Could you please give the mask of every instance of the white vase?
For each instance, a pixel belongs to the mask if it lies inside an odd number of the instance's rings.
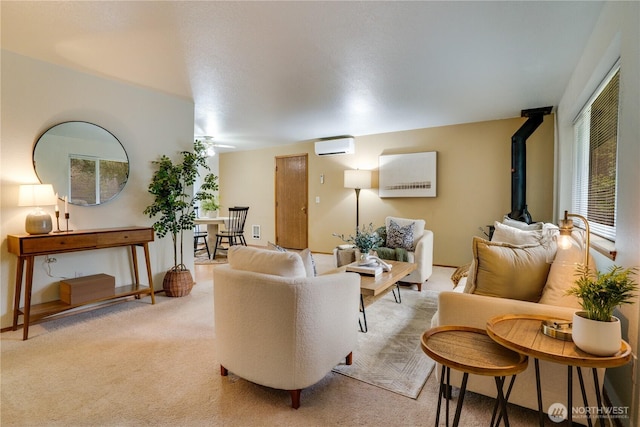
[[[612,315],[612,321],[608,322],[599,321],[588,319],[584,311],[580,311],[573,314],[572,333],[572,339],[576,346],[582,350],[588,353],[599,356],[611,356],[620,351],[621,345],[621,327],[620,320],[616,317]]]
[[[358,249],[357,254],[357,258],[360,265],[365,265],[369,263],[370,261],[370,257],[371,257],[370,253],[366,253],[362,252]]]

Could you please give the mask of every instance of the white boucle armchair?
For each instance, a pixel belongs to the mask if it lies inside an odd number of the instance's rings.
[[[360,277],[353,273],[339,273],[307,278],[301,257],[296,253],[270,251],[235,245],[229,252],[229,264],[214,268],[214,308],[216,351],[222,375],[226,375],[229,371],[249,381],[269,387],[291,391],[292,408],[299,408],[301,390],[319,381],[344,359],[349,365],[357,342],[357,325],[359,309]]]

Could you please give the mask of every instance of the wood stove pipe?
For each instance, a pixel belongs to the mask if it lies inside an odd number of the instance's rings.
[[[530,109],[521,111],[521,117],[527,117],[528,119],[516,132],[512,137],[512,141],[511,145],[512,151],[512,167],[511,212],[508,214],[509,218],[527,223],[528,224],[532,223],[532,218],[527,208],[526,199],[526,140],[538,127],[543,121],[543,115],[550,114],[552,107],[541,107],[543,108]]]

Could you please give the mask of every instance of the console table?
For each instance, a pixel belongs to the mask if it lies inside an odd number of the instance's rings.
[[[154,240],[154,230],[149,227],[125,227],[119,228],[84,230],[38,235],[7,235],[8,251],[18,257],[18,264],[16,274],[12,330],[17,330],[19,315],[23,314],[23,340],[28,339],[29,323],[68,310],[84,305],[125,297],[134,296],[139,299],[142,295],[150,295],[152,304],[155,304],[153,285],[148,243]],[[40,256],[108,248],[113,247],[130,247],[131,251],[133,271],[135,279],[135,284],[116,287],[115,295],[78,304],[67,304],[59,300],[31,306],[31,299],[34,265],[34,257]],[[140,285],[136,247],[141,246],[144,251],[149,286]],[[24,307],[20,308],[23,278],[25,283],[25,302]]]

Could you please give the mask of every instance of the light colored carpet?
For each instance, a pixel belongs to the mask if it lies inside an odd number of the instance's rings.
[[[401,304],[396,303],[390,291],[366,307],[368,332],[358,334],[358,346],[353,352],[353,365],[338,365],[334,371],[416,400],[436,363],[424,354],[420,345],[420,337],[430,322],[437,308],[437,292],[425,290],[420,292],[411,289],[401,288]]]
[[[288,392],[255,385],[232,374],[221,377],[216,357],[212,296],[214,264],[195,267],[194,274],[197,283],[189,297],[168,298],[158,293],[156,305],[151,305],[149,297],[32,326],[29,341],[21,341],[22,330],[1,333],[1,402],[0,423],[3,427],[58,426],[152,426],[156,427],[261,426],[413,426],[434,424],[438,385],[433,374],[416,400],[331,372],[318,383],[302,391],[301,409],[292,410]],[[460,425],[470,427],[489,425],[494,399],[467,392]],[[537,413],[511,406],[509,416],[512,427],[535,426]],[[438,288],[434,275],[427,283],[427,289]]]

